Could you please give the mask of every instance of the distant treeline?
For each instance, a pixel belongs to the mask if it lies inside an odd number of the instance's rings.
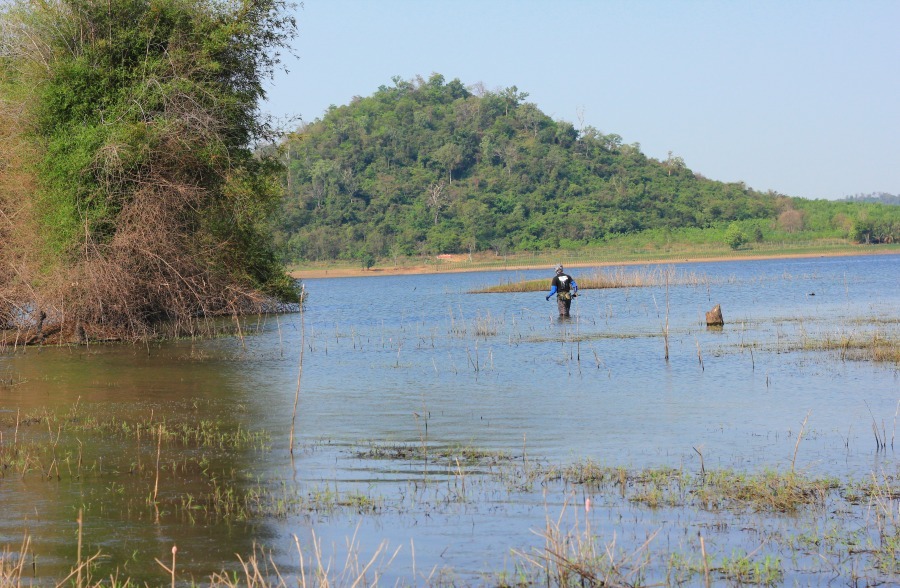
[[[841,200],[852,202],[869,202],[878,203],[895,206],[900,205],[900,195],[895,195],[887,193],[872,193],[868,194],[859,194],[847,197]]]
[[[716,182],[690,170],[682,158],[672,153],[662,161],[645,156],[637,143],[627,145],[619,135],[550,119],[515,86],[494,92],[435,74],[427,79],[395,79],[366,99],[358,97],[289,135],[283,146],[288,168],[284,181],[287,195],[273,231],[286,260],[367,259],[401,255],[470,252],[492,249],[498,252],[573,249],[640,231],[735,227],[756,240],[806,231],[816,236],[848,238],[867,243],[900,239],[900,210],[876,204],[801,200],[772,192],[762,193],[739,183]]]

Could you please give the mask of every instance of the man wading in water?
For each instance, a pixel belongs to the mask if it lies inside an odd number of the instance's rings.
[[[553,294],[557,295],[558,310],[561,317],[569,317],[572,298],[577,296],[577,291],[578,287],[574,279],[565,273],[561,264],[555,267],[555,275],[551,282],[551,289],[549,293],[546,297],[548,301]]]

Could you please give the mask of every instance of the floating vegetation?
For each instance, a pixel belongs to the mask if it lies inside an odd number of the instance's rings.
[[[418,460],[430,460],[451,465],[460,464],[470,466],[499,464],[511,462],[515,458],[504,451],[494,451],[467,446],[458,445],[444,446],[430,446],[412,443],[374,443],[367,446],[354,449],[352,454],[359,459],[397,460],[407,461]]]
[[[693,272],[676,271],[673,267],[659,267],[626,268],[622,267],[610,268],[576,278],[579,290],[590,289],[631,288],[673,286],[699,286],[708,287],[711,283],[710,279],[704,274]],[[472,291],[471,293],[498,293],[531,292],[548,290],[549,279],[544,279],[509,282]]]
[[[804,350],[822,350],[839,352],[841,359],[879,362],[900,364],[900,339],[894,338],[882,333],[870,333],[872,334],[849,335],[819,340],[808,339],[804,341]]]
[[[546,480],[559,480],[568,484],[584,486],[596,491],[602,491],[617,488],[621,496],[632,502],[654,507],[664,506],[696,508],[713,511],[725,509],[748,510],[756,512],[795,512],[802,507],[823,504],[829,492],[845,488],[838,480],[831,478],[807,478],[796,473],[768,470],[754,474],[742,473],[727,469],[705,471],[699,475],[690,474],[678,469],[664,467],[631,471],[619,466],[601,466],[589,460],[560,467],[550,467],[543,472]],[[854,492],[861,492],[855,486]]]
[[[417,443],[368,443],[348,448],[349,458],[435,465],[435,474],[408,480],[404,492],[384,494],[349,482],[312,485],[289,481],[262,483],[246,473],[217,469],[197,444],[208,438],[207,446],[216,450],[223,446],[215,427],[198,423],[197,428],[181,434],[194,445],[180,447],[177,458],[149,459],[127,471],[108,455],[105,477],[106,493],[84,501],[85,516],[115,500],[128,520],[178,521],[190,525],[316,515],[332,517],[342,513],[378,517],[388,513],[451,512],[463,505],[477,505],[487,497],[536,490],[565,498],[568,516],[548,517],[544,529],[536,530],[544,544],[534,550],[511,544],[516,559],[514,572],[485,571],[492,584],[502,586],[624,585],[706,583],[780,585],[810,551],[829,569],[852,562],[855,577],[885,582],[900,571],[900,516],[897,509],[900,481],[896,476],[883,475],[855,481],[810,477],[791,471],[766,470],[752,473],[717,468],[696,473],[666,466],[636,469],[586,460],[556,466],[518,455],[465,445]],[[19,426],[44,428],[50,423],[63,426],[24,443],[19,435],[4,434],[1,455],[6,469],[11,455],[51,478],[76,474],[76,468],[48,466],[46,459],[55,452],[57,463],[72,461],[64,448],[67,433],[110,435],[137,440],[139,431],[145,453],[159,451],[159,428],[138,426],[136,422],[55,419],[45,416],[19,419]],[[299,557],[309,565],[303,569],[278,572],[272,559],[262,551],[241,559],[242,567],[254,580],[253,586],[334,585],[342,578],[355,582],[372,571],[364,565],[347,569],[327,564],[314,541]],[[657,545],[657,530],[637,542],[592,528],[589,514],[598,507],[607,512],[682,512],[670,529],[692,529],[687,543]],[[737,520],[742,533],[762,533],[760,516],[790,517],[797,534],[765,531],[766,552],[717,548],[704,540]],[[8,547],[0,556],[0,586],[24,586],[24,551]],[[834,511],[847,520],[868,520],[867,525],[820,526],[813,521]],[[209,586],[242,586],[245,578],[225,571],[211,575]],[[80,559],[83,587],[101,584],[88,580],[97,559]],[[99,461],[81,471],[101,476]],[[162,437],[174,440],[178,427],[168,427]],[[178,581],[177,561],[164,567]],[[569,504],[575,496],[584,496],[584,507]],[[231,449],[245,447],[235,438],[228,445]],[[157,483],[164,490],[157,495],[152,487]],[[391,557],[377,560],[388,567]]]

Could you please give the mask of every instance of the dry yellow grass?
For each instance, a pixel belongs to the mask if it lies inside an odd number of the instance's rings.
[[[677,272],[672,266],[664,267],[642,267],[638,268],[614,267],[599,271],[583,276],[574,276],[580,290],[586,289],[631,288],[685,285],[696,286],[709,286],[710,280],[706,275],[694,272]],[[515,282],[509,282],[473,291],[477,293],[503,293],[540,291],[549,289],[550,278],[535,280],[527,280]]]

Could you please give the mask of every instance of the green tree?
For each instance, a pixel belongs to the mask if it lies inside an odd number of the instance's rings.
[[[737,223],[731,223],[726,230],[725,235],[725,243],[733,250],[737,250],[747,243],[749,239]]]
[[[279,64],[279,53],[294,35],[295,23],[281,0],[239,0],[223,3],[188,0],[62,0],[47,3],[18,0],[4,5],[0,97],[5,117],[13,109],[21,122],[16,131],[18,148],[36,154],[34,163],[24,168],[35,180],[30,231],[22,231],[23,241],[10,247],[6,263],[15,263],[17,248],[37,246],[42,252],[40,269],[22,267],[21,275],[32,276],[33,301],[64,330],[77,324],[102,324],[126,336],[141,336],[161,320],[192,321],[196,316],[261,308],[265,299],[296,300],[295,287],[275,258],[264,222],[279,201],[282,164],[276,150],[256,150],[253,146],[274,140],[273,125],[259,116],[258,103],[264,96],[264,84]],[[74,285],[62,290],[47,286],[54,282]]]
[[[463,160],[463,151],[459,146],[453,143],[446,143],[437,149],[433,155],[434,159],[441,165],[443,169],[447,171],[448,177],[448,184],[452,184],[452,179],[453,171]]]

